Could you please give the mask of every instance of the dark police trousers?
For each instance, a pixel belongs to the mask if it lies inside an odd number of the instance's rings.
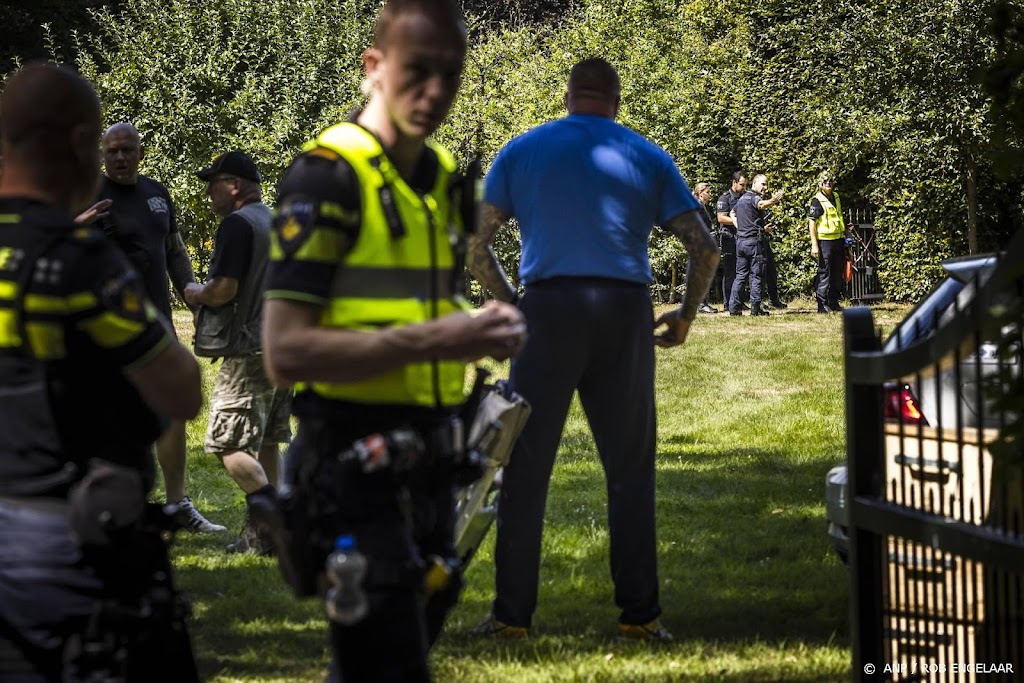
[[[763,278],[763,290],[770,302],[779,302],[780,300],[778,289],[778,273],[775,256],[773,251],[771,238],[766,235],[763,239],[763,243],[765,259]]]
[[[91,561],[85,557],[70,532],[66,512],[55,505],[53,510],[0,501],[0,622],[0,680],[4,683],[73,683],[89,680],[96,662],[82,652],[81,639],[101,600],[110,600],[127,591],[135,592],[147,578],[142,571],[129,570],[133,580],[102,579]],[[168,623],[149,624],[132,621],[121,628],[121,637],[128,639],[125,682],[134,683],[191,683],[198,680],[187,632],[183,628],[172,629]],[[136,548],[129,556],[146,555],[142,548]],[[167,562],[165,553],[158,561]],[[149,637],[138,638],[145,631]]]
[[[720,241],[722,281],[722,301],[724,306],[728,308],[733,284],[735,279],[736,271],[736,240],[735,236],[729,233],[722,227],[720,233]]]
[[[515,626],[529,626],[536,605],[543,522],[549,481],[571,399],[577,389],[594,438],[607,481],[611,569],[620,623],[643,624],[659,617],[654,493],[655,478],[656,421],[654,399],[653,311],[647,286],[613,279],[556,278],[528,285],[520,304],[530,333],[523,351],[513,360],[509,386],[532,405],[532,413],[504,471],[498,510],[495,556],[497,593],[492,612],[497,620]]]
[[[750,279],[751,303],[759,306],[762,300],[763,292],[763,278],[765,262],[764,245],[760,238],[737,238],[737,254],[736,275],[729,302],[729,309],[731,313],[741,313],[740,303],[742,290],[748,278]]]
[[[454,501],[452,482],[441,464],[425,454],[423,465],[399,479],[389,470],[366,474],[354,463],[340,464],[328,457],[347,449],[353,442],[374,432],[385,432],[401,425],[384,422],[374,423],[370,417],[330,421],[334,426],[326,428],[317,420],[300,418],[300,427],[287,452],[286,479],[290,488],[314,488],[334,508],[316,523],[316,534],[330,540],[344,534],[354,535],[357,549],[367,558],[368,567],[363,586],[370,605],[367,617],[350,626],[329,622],[331,667],[328,679],[331,683],[426,682],[431,680],[427,659],[430,646],[438,635],[446,615],[457,600],[462,578],[457,576],[447,593],[425,604],[422,592],[423,559],[432,554],[445,558],[455,557],[452,536]],[[328,553],[316,552],[315,566],[322,571]]]
[[[844,273],[846,262],[845,242],[843,238],[829,240],[819,240],[819,252],[817,265],[816,296],[819,308],[826,306],[834,310],[839,310],[839,301],[844,285]]]

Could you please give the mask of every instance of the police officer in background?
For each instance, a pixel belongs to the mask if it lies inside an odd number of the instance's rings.
[[[839,195],[834,191],[835,179],[831,172],[825,171],[819,175],[819,190],[811,201],[809,207],[809,234],[811,242],[811,254],[817,261],[816,296],[818,313],[838,312],[842,310],[839,300],[843,289],[843,278],[846,259],[845,240],[847,232],[843,217]]]
[[[155,475],[151,445],[171,419],[190,420],[201,406],[200,375],[195,359],[176,342],[123,254],[96,228],[76,226],[72,217],[92,202],[99,182],[100,103],[90,84],[71,70],[50,63],[28,65],[7,79],[0,103],[4,168],[0,183],[0,395],[0,548],[0,681],[13,682],[100,680],[157,681],[194,681],[198,679],[169,574],[165,543],[157,531],[150,529],[145,500]]]
[[[699,182],[693,188],[692,193],[702,206],[709,226],[713,226],[717,224],[713,218],[709,209],[709,202],[711,195],[711,187],[710,183],[704,182]],[[710,304],[710,291],[706,294],[698,310],[702,313],[712,314],[720,312]],[[718,232],[712,229],[713,235]]]
[[[723,306],[728,307],[736,272],[736,223],[733,213],[736,204],[746,191],[748,180],[746,174],[742,171],[738,171],[733,174],[730,189],[718,197],[716,205],[719,241],[721,256],[722,284]],[[741,303],[741,307],[746,310],[746,306]]]
[[[459,292],[464,270],[460,255],[466,218],[458,216],[456,162],[448,151],[427,139],[445,119],[459,86],[466,52],[466,27],[458,4],[444,0],[392,0],[383,7],[376,21],[373,46],[363,54],[370,99],[348,121],[324,130],[290,166],[279,185],[264,325],[264,359],[269,378],[281,385],[296,383],[293,411],[299,418],[298,432],[286,456],[284,509],[308,511],[309,533],[298,533],[292,517],[292,553],[277,553],[322,574],[330,543],[347,535],[368,562],[363,586],[370,602],[367,616],[350,624],[330,622],[331,681],[428,681],[427,649],[461,588],[452,540],[453,480],[459,467],[457,418],[463,403],[466,363],[486,356],[503,360],[518,352],[526,336],[522,315],[510,303],[490,302],[471,316]],[[380,433],[391,464],[372,470],[355,460],[339,461],[337,455],[374,442]],[[453,574],[428,600],[423,580],[427,567],[440,562]],[[398,433],[413,432],[423,447],[399,448],[396,443]],[[304,552],[295,546],[305,537],[312,545]]]
[[[737,248],[736,275],[729,301],[730,314],[736,316],[742,315],[741,306],[741,295],[749,275],[750,280],[751,316],[765,316],[769,313],[762,308],[763,281],[766,258],[763,232],[765,227],[765,211],[776,204],[784,197],[784,191],[778,191],[767,199],[762,198],[768,187],[768,178],[763,174],[759,174],[754,177],[750,191],[746,192],[737,202],[734,209],[737,234]]]

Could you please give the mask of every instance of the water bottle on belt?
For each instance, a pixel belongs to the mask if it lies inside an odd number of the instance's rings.
[[[351,535],[342,535],[337,538],[334,551],[330,554],[326,562],[326,576],[332,587],[327,592],[325,604],[328,617],[333,622],[347,626],[355,624],[362,620],[368,612],[368,601],[362,585],[367,565],[366,557],[356,549],[355,540]]]

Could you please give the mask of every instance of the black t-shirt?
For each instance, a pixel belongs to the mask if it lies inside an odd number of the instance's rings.
[[[761,196],[752,191],[747,191],[735,204],[737,228],[737,237],[747,239],[759,237],[764,225],[765,212],[756,205],[762,200]]]
[[[55,382],[51,398],[61,433],[63,447],[78,456],[99,457],[142,469],[148,480],[152,481],[152,457],[148,449],[162,430],[163,423],[141,398],[135,386],[125,377],[124,370],[144,365],[171,343],[171,336],[148,297],[138,275],[124,255],[98,228],[75,225],[68,213],[26,198],[0,199],[0,284],[10,285],[16,282],[21,255],[40,242],[40,234],[64,234],[37,262],[28,292],[37,298],[23,301],[26,323],[34,325],[42,334],[33,335],[32,355],[50,362]],[[2,293],[10,287],[0,287],[0,313],[14,307],[13,293],[9,298]],[[10,345],[12,331],[0,329],[0,357]],[[9,379],[0,376],[0,388]]]
[[[809,217],[815,221],[824,215],[825,210],[817,196],[815,196],[811,201],[809,207]],[[834,191],[830,200],[834,206],[835,204],[835,194]]]
[[[178,232],[173,203],[167,190],[161,183],[144,176],[139,176],[136,185],[123,185],[104,177],[98,199],[111,199],[113,203],[106,218],[99,220],[98,225],[124,252],[140,276],[149,298],[169,320],[171,315],[167,270],[167,239]]]
[[[219,276],[236,279],[240,285],[248,271],[251,262],[253,243],[253,229],[249,222],[235,212],[223,219],[216,233],[214,248],[209,267],[207,281]]]
[[[728,214],[734,209],[737,202],[743,193],[734,193],[731,189],[720,195],[716,203],[716,215],[714,223],[721,229],[731,233],[735,233],[735,226],[717,223],[717,214],[720,213]]]

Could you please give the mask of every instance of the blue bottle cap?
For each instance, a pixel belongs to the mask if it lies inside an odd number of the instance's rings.
[[[356,546],[354,537],[351,535],[341,535],[336,540],[335,549],[341,551],[352,551]]]

